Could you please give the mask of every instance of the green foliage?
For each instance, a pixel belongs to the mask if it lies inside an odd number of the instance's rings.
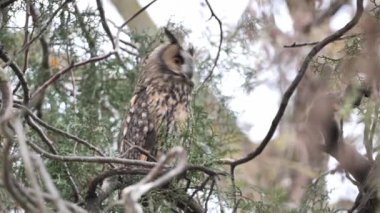
[[[270,189],[264,190],[257,187],[249,187],[251,191],[257,194],[258,199],[254,200],[250,199],[246,197],[241,197],[238,201],[239,209],[244,212],[248,212],[269,213],[273,212],[294,213],[309,213],[307,212],[329,213],[336,212],[333,208],[329,206],[328,201],[328,193],[325,189],[326,183],[323,176],[322,176],[306,187],[305,193],[303,198],[299,207],[294,207],[289,205],[288,200],[288,196],[287,192],[283,189],[274,187]],[[232,208],[234,206],[229,206]]]
[[[158,34],[153,36],[131,34],[129,40],[138,44],[138,57],[122,52],[121,56],[122,62],[115,57],[78,67],[65,74],[45,91],[39,112],[45,122],[68,133],[76,135],[101,149],[107,156],[117,156],[116,147],[121,121],[132,94],[141,61],[152,49],[157,42],[162,36]],[[56,73],[71,63],[84,61],[92,57],[101,55],[106,52],[103,48],[110,43],[103,30],[98,27],[100,20],[96,10],[91,8],[81,12],[69,3],[44,31],[41,38],[49,42],[49,64],[53,58],[59,62],[59,66],[48,69],[43,63],[46,59],[39,38],[30,46],[27,67],[25,75],[30,88],[34,90]],[[228,152],[228,147],[222,145],[231,142],[228,137],[230,131],[237,132],[237,128],[230,128],[234,123],[230,113],[224,109],[218,111],[219,117],[210,118],[204,104],[205,97],[212,97],[211,93],[202,90],[195,102],[189,128],[185,128],[180,137],[166,143],[167,149],[175,145],[183,145],[188,151],[190,163],[208,166],[214,165],[218,169],[214,162]],[[108,166],[84,163],[68,163],[66,168],[62,162],[50,159],[45,159],[45,163],[54,183],[60,191],[62,196],[67,200],[76,201],[72,184],[67,173],[67,167],[80,191],[80,196],[85,197],[88,183]],[[92,156],[98,154],[87,147],[75,141],[48,129],[43,130],[53,143],[48,146],[33,129],[29,129],[27,133],[30,142],[50,152],[62,155]],[[19,25],[15,28],[2,27],[0,34],[0,40],[6,51],[11,54],[21,49],[24,37],[23,25]],[[152,209],[169,210],[172,194],[176,189],[168,189],[164,191],[151,191],[148,208]],[[38,33],[45,25],[47,20],[58,7],[58,1],[49,1],[45,4],[41,4],[35,7],[41,13],[35,29]],[[6,26],[14,26],[14,17],[23,14],[19,11],[25,10],[25,5],[21,4],[9,11],[10,19]],[[191,187],[197,187],[207,176],[201,173],[196,173],[189,176]],[[15,59],[16,63],[24,65],[25,54],[16,54]],[[26,182],[25,176],[22,171],[22,164],[13,168],[20,171],[18,177]],[[199,61],[200,70],[209,70],[210,64],[206,68],[201,66],[210,60]],[[216,125],[218,121],[229,122],[227,126],[221,128],[221,124]],[[7,202],[6,206],[13,206],[14,204],[2,198],[2,202]],[[22,89],[15,93],[22,98]],[[162,196],[166,196],[166,202],[155,202],[162,200]],[[181,28],[170,24],[180,32]],[[183,183],[179,183],[178,187],[184,187]],[[0,194],[3,198],[3,189]]]
[[[41,104],[36,110],[48,124],[85,140],[97,147],[107,156],[119,156],[116,149],[122,119],[132,95],[142,61],[163,37],[159,32],[152,36],[129,33],[123,39],[135,44],[131,51],[120,51],[120,58],[113,56],[103,60],[78,67],[67,72],[44,92]],[[101,21],[98,11],[93,8],[88,8],[84,11],[79,11],[71,4],[66,5],[49,26],[44,29],[45,24],[63,1],[44,1],[34,7],[40,12],[31,39],[43,30],[41,38],[36,39],[29,48],[27,64],[24,52],[18,53],[23,46],[25,34],[23,23],[16,23],[16,18],[23,15],[26,8],[25,2],[14,4],[8,12],[9,19],[5,27],[0,29],[0,43],[19,67],[26,67],[25,75],[29,88],[34,91],[51,77],[70,64],[87,60],[92,57],[104,55],[112,45],[103,29],[99,26]],[[244,137],[236,126],[234,114],[227,109],[228,98],[220,94],[217,86],[223,74],[220,70],[227,70],[237,72],[245,77],[246,81],[243,86],[250,92],[255,84],[256,71],[248,59],[253,57],[257,58],[257,65],[264,61],[258,52],[248,47],[246,34],[232,32],[230,37],[223,43],[221,57],[225,59],[219,61],[218,71],[213,74],[214,78],[194,94],[190,119],[179,135],[169,138],[165,145],[164,150],[177,145],[183,146],[187,151],[189,163],[221,172],[227,169],[218,162],[225,157],[232,157],[236,152],[236,146]],[[211,190],[211,181],[219,181],[217,177],[210,178],[203,172],[188,172],[184,175],[186,181],[181,180],[159,190],[153,190],[147,195],[145,210],[152,212],[168,212],[172,210],[174,201],[189,199],[188,195],[199,189],[197,196],[203,205],[211,199],[230,209],[234,208],[234,192],[247,185],[238,185],[237,189],[232,189],[230,181],[220,181],[222,185],[227,185],[228,190],[215,189]],[[89,183],[99,174],[110,169],[108,165],[81,162],[67,163],[44,157],[44,162],[54,182],[64,199],[80,203],[86,196]],[[327,196],[322,181],[318,181],[309,188],[301,209],[293,209],[287,206],[289,199],[284,189],[280,188],[263,189],[258,192],[261,196],[257,199],[238,197],[239,210],[243,212],[306,212],[309,208],[316,212],[330,212],[326,204]],[[50,138],[51,144],[43,140],[33,128],[27,128],[27,136],[29,142],[57,155],[70,156],[94,156],[99,155],[86,146],[44,127],[43,132]],[[215,62],[207,50],[197,63],[197,81],[208,75]],[[321,57],[314,62],[314,67],[320,71],[328,65],[337,69],[340,60]],[[3,211],[15,205],[0,184],[0,210]],[[24,184],[29,185],[21,162],[16,162],[13,171]],[[355,55],[360,47],[360,40],[351,39],[347,45],[347,55]],[[168,26],[185,35],[187,30],[181,26],[169,23]],[[42,46],[44,39],[48,44],[49,58],[44,58],[46,53]],[[79,199],[75,193],[73,183],[68,174],[69,171],[79,191]],[[112,204],[118,197],[116,192],[104,204]],[[118,205],[111,206],[108,212],[122,212]],[[23,97],[22,89],[15,91],[16,97]],[[13,74],[11,84],[15,87],[18,82]],[[256,22],[247,27],[256,29],[260,26]],[[60,63],[55,68],[51,63],[52,58]],[[246,59],[242,59],[241,55],[246,55]],[[51,67],[46,67],[46,60]],[[210,46],[218,47],[218,43]]]
[[[306,190],[304,198],[302,201],[301,206],[299,212],[301,213],[305,213],[310,211],[313,212],[333,212],[333,210],[328,204],[328,198],[329,200],[328,192],[324,189],[326,185],[325,181],[324,176],[322,176],[314,181],[314,183],[310,184]]]

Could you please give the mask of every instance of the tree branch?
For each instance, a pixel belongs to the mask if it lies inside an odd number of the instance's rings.
[[[195,91],[196,94],[204,85],[207,82],[211,79],[214,71],[216,67],[220,56],[223,40],[223,35],[222,22],[214,12],[213,9],[208,0],[205,0],[206,3],[211,13],[211,15],[210,19],[213,18],[218,22],[219,28],[220,33],[219,40],[218,50],[216,56],[214,60],[214,63],[211,69],[204,80],[203,81],[200,85]]]
[[[81,62],[75,63],[70,64],[69,66],[59,71],[51,77],[43,84],[38,88],[36,90],[31,96],[32,99],[36,97],[43,91],[57,80],[63,75],[72,69],[75,68],[82,66],[86,64],[98,61],[103,60],[109,57],[114,54],[114,52],[110,52],[102,56],[100,56],[94,57],[87,60]]]
[[[11,61],[7,53],[4,49],[4,46],[0,44],[0,57],[7,65],[8,63],[10,67],[13,71],[17,77],[21,84],[23,91],[24,102],[28,102],[29,98],[29,88],[26,80],[24,77],[23,73],[17,64]],[[3,67],[4,69],[4,66]]]
[[[136,213],[143,213],[142,208],[138,201],[141,197],[152,189],[161,186],[166,183],[180,174],[186,169],[187,161],[187,156],[185,151],[180,147],[174,147],[166,155],[161,157],[156,166],[138,183],[134,185],[126,187],[122,192],[122,198],[124,202],[125,206],[125,212]],[[177,158],[178,160],[177,166],[162,176],[154,180],[162,171],[167,163],[174,158]]]
[[[285,92],[282,99],[280,106],[265,137],[258,147],[254,151],[250,153],[246,156],[231,163],[231,167],[232,175],[236,166],[240,165],[249,161],[260,155],[267,145],[271,139],[276,130],[279,123],[280,122],[288,104],[289,100],[306,72],[309,64],[315,55],[327,45],[332,42],[338,39],[345,33],[355,26],[359,20],[363,12],[363,0],[357,0],[357,10],[353,19],[342,28],[331,35],[320,41],[317,45],[313,47],[309,53],[305,58],[301,67],[297,75],[291,84]]]

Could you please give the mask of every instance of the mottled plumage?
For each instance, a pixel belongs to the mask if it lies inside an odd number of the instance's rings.
[[[177,40],[169,31],[164,30],[171,43],[164,44],[156,48],[148,57],[145,62],[135,89],[134,95],[130,102],[130,108],[123,125],[123,140],[121,146],[121,152],[125,158],[147,160],[149,155],[156,157],[158,151],[169,134],[173,134],[176,129],[176,124],[186,121],[188,114],[188,107],[191,96],[191,92],[193,87],[193,83],[191,79],[193,74],[193,50],[183,50]]]

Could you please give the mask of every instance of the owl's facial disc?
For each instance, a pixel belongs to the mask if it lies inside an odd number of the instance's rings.
[[[180,46],[172,44],[165,49],[162,56],[163,61],[167,68],[175,74],[182,76],[188,79],[192,79],[194,67],[193,62],[193,58],[191,54],[187,51],[183,50]]]

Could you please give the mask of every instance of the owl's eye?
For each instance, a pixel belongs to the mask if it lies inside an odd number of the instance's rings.
[[[179,56],[175,56],[174,59],[174,63],[178,65],[180,65],[184,64],[184,60],[182,56],[178,55]]]

